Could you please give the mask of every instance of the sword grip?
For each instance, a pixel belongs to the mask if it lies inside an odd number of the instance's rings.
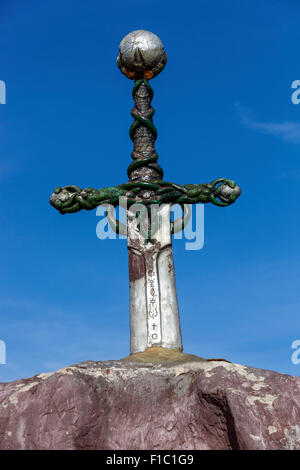
[[[151,105],[153,94],[153,90],[147,79],[143,78],[135,81],[132,93],[135,105],[131,112],[134,121],[131,126],[129,133],[134,145],[134,149],[131,155],[133,160],[129,166],[127,171],[130,181],[135,181],[140,180],[145,181],[162,179],[163,175],[163,169],[157,164],[158,156],[155,149],[155,142],[157,135],[157,131],[152,119],[155,112]]]

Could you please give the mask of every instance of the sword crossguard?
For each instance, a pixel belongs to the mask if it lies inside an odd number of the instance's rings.
[[[148,182],[142,181],[138,181],[130,183],[125,183],[115,187],[110,187],[98,189],[89,188],[83,189],[73,185],[56,188],[50,198],[50,204],[62,214],[77,212],[83,209],[88,210],[96,209],[96,206],[109,204],[114,207],[118,206],[122,197],[122,205],[125,198],[128,207],[138,203],[147,206],[150,210],[152,205],[173,204],[178,204],[182,206],[186,204],[205,203],[212,203],[218,206],[227,206],[232,204],[238,198],[241,193],[241,189],[234,181],[223,178],[215,180],[211,183],[195,184],[186,184],[182,186],[177,184],[159,180]]]

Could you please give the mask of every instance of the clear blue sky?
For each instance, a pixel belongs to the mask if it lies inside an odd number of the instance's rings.
[[[0,338],[7,344],[7,365],[0,365],[0,382],[49,371],[85,360],[101,360],[125,357],[129,352],[129,296],[126,240],[97,240],[95,211],[62,216],[49,205],[48,199],[54,187],[73,184],[83,187],[112,186],[127,181],[126,169],[131,160],[132,143],[129,137],[132,83],[121,74],[116,65],[119,43],[125,34],[138,28],[155,32],[163,41],[168,57],[166,69],[151,82],[154,90],[155,123],[158,129],[157,149],[166,179],[180,184],[209,182],[221,176],[236,180],[244,192],[235,204],[226,208],[205,206],[205,245],[201,251],[185,251],[183,241],[174,241],[174,255],[185,352],[210,358],[223,357],[233,362],[299,375],[300,367],[291,363],[291,342],[300,338],[299,291],[300,270],[299,261],[300,107],[291,103],[291,82],[299,78],[300,5],[298,1],[244,0],[150,1],[114,1],[110,2],[67,0],[0,0],[0,78],[7,84],[7,105],[0,105],[0,134],[1,146],[0,175],[1,188],[0,233],[1,258],[0,271]]]

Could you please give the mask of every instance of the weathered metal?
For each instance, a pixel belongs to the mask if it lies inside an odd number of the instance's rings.
[[[141,352],[150,347],[160,347],[183,350],[178,309],[172,248],[172,234],[183,229],[189,218],[190,213],[187,204],[204,203],[211,203],[218,206],[227,206],[233,203],[241,193],[239,186],[233,181],[225,178],[220,178],[209,183],[180,185],[163,180],[163,170],[159,164],[155,146],[157,131],[153,121],[154,110],[151,105],[153,90],[148,80],[156,76],[165,66],[167,57],[160,39],[155,35],[147,31],[138,30],[127,35],[121,42],[117,63],[122,73],[135,82],[132,93],[135,104],[131,114],[134,119],[129,133],[134,145],[132,156],[133,161],[129,166],[127,172],[130,181],[117,186],[98,189],[90,188],[82,189],[73,185],[55,188],[49,202],[62,214],[77,212],[83,209],[91,210],[100,205],[106,205],[108,219],[113,229],[118,233],[126,234],[129,256],[131,353]],[[120,205],[126,203],[127,217],[127,226],[115,219],[112,212],[114,207]],[[179,204],[184,210],[184,216],[174,222],[170,222],[170,209],[173,204]]]
[[[151,239],[146,240],[139,227],[139,220],[129,208],[127,222],[128,229],[127,242],[129,254],[130,296],[131,353],[141,352],[150,347],[160,346],[165,348],[182,350],[182,343],[177,298],[170,226],[170,205],[166,204],[159,208],[157,216],[160,220],[151,235]]]
[[[121,42],[119,48],[119,55],[117,59],[117,63],[122,73],[131,79],[143,78],[150,79],[159,74],[164,67],[167,61],[167,57],[160,39],[154,34],[148,31],[142,30],[136,30],[125,36]]]
[[[77,212],[83,209],[90,210],[95,208],[100,205],[110,204],[116,207],[119,203],[121,197],[126,198],[128,207],[138,202],[146,206],[150,206],[154,204],[163,204],[167,203],[184,205],[184,204],[207,203],[211,202],[215,205],[222,206],[227,206],[233,203],[241,193],[241,191],[234,181],[223,178],[221,178],[209,183],[180,185],[160,180],[155,180],[150,182],[141,180],[130,183],[125,183],[118,186],[98,189],[88,188],[83,190],[76,186],[72,185],[56,188],[50,198],[50,203],[54,207],[62,214]]]

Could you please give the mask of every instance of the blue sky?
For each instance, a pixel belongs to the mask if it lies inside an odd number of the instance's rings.
[[[298,1],[244,0],[171,2],[47,0],[0,0],[0,77],[7,85],[7,104],[0,106],[0,181],[1,185],[0,236],[1,255],[0,274],[0,339],[7,343],[7,364],[0,366],[0,381],[14,380],[87,360],[117,359],[129,354],[129,296],[126,240],[99,240],[96,236],[96,211],[61,216],[48,203],[53,187],[75,184],[81,187],[112,186],[127,181],[126,169],[131,160],[132,143],[129,137],[132,83],[121,74],[116,65],[119,43],[125,34],[138,28],[155,32],[163,41],[168,57],[166,69],[151,82],[154,90],[155,123],[158,129],[157,149],[166,179],[180,184],[209,182],[219,177],[235,179],[244,192],[235,204],[226,208],[205,206],[205,244],[201,251],[186,251],[184,240],[174,240],[174,254],[184,347],[185,352],[209,358],[222,357],[237,363],[299,375],[300,366],[291,363],[291,342],[300,338],[299,315],[300,253],[299,248],[300,106],[291,103],[292,81],[300,79],[298,46],[300,37],[299,20],[300,6]]]

